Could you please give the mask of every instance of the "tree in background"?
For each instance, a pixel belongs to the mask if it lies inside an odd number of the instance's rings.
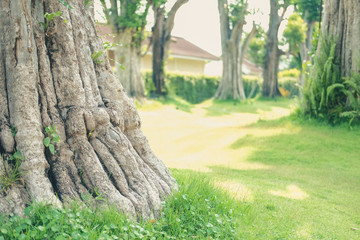
[[[250,60],[258,66],[263,66],[263,62],[265,54],[265,50],[266,36],[264,29],[259,26],[258,25],[258,30],[256,34],[252,40],[250,41],[248,49],[248,56]]]
[[[320,39],[314,59],[314,64],[311,70],[310,75],[305,84],[303,95],[302,112],[315,117],[328,120],[332,123],[336,123],[345,118],[350,122],[360,119],[360,47],[359,43],[360,35],[360,2],[356,0],[329,0],[325,2],[324,13],[321,28],[321,34]]]
[[[301,85],[303,88],[305,80],[304,79],[303,64],[306,64],[312,61],[312,57],[309,53],[312,46],[312,41],[314,30],[315,23],[320,21],[321,15],[322,4],[322,0],[296,0],[296,11],[300,13],[306,25],[306,34],[305,41],[302,42],[300,46],[299,55],[301,66],[301,76],[300,74],[301,81]]]
[[[30,200],[58,205],[69,200],[104,202],[96,200],[99,195],[130,216],[147,218],[153,215],[159,216],[161,209],[161,203],[177,184],[166,167],[153,153],[146,138],[140,129],[140,119],[132,100],[128,98],[118,79],[114,76],[107,58],[103,55],[93,60],[93,54],[104,50],[102,41],[97,35],[92,13],[83,0],[71,0],[71,10],[66,2],[55,0],[39,0],[35,1],[0,1],[0,32],[3,33],[0,40],[0,214],[21,214]]]
[[[303,20],[299,14],[295,12],[288,19],[288,21],[285,29],[283,33],[283,37],[285,38],[285,42],[288,43],[289,47],[289,51],[294,57],[298,57],[300,51],[301,45],[305,42],[306,38],[306,26]]]
[[[279,62],[280,56],[285,53],[279,49],[278,44],[279,44],[278,37],[278,31],[281,23],[284,18],[285,13],[290,4],[290,0],[270,0],[270,15],[269,28],[267,33],[266,44],[266,51],[264,61],[263,74],[263,78],[262,95],[266,97],[274,97],[279,94],[278,85],[278,76]],[[279,16],[279,11],[281,12]]]
[[[242,78],[242,64],[245,53],[250,41],[255,35],[257,33],[257,29],[255,23],[253,23],[253,27],[251,31],[247,36],[242,43],[243,26],[246,24],[245,17],[248,13],[248,5],[247,1],[239,0],[229,3],[228,0],[218,0],[218,7],[220,18],[221,46],[222,44],[222,58],[223,68],[222,79],[214,98],[222,99],[226,99],[230,98],[235,99],[246,99]]]
[[[111,0],[109,8],[105,0],[99,0],[102,4],[106,18],[111,28],[114,35],[114,42],[116,43],[114,46],[116,73],[129,96],[138,97],[143,97],[145,90],[144,83],[141,76],[141,55],[142,45],[146,23],[147,23],[146,18],[148,14],[148,11],[153,1],[139,0]]]
[[[152,29],[152,45],[153,57],[152,66],[153,82],[155,86],[156,90],[156,94],[161,95],[165,94],[163,90],[164,86],[165,75],[164,66],[168,56],[169,47],[171,39],[171,32],[174,26],[175,16],[180,7],[190,0],[177,0],[173,5],[168,13],[166,13],[165,4],[168,0],[155,0],[153,4],[153,9],[154,13],[155,23]]]

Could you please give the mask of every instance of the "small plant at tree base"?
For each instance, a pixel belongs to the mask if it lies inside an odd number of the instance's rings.
[[[22,178],[21,180],[22,173],[20,170],[20,165],[24,158],[21,154],[19,150],[17,150],[14,154],[9,157],[9,161],[6,161],[3,156],[0,157],[3,165],[4,167],[4,173],[1,177],[0,180],[0,184],[2,188],[1,190],[7,191],[5,190],[7,190],[16,183],[22,183]]]
[[[341,77],[340,68],[340,60],[335,58],[336,39],[325,36],[320,36],[321,46],[319,53],[314,57],[314,65],[304,88],[302,91],[303,97],[301,105],[300,114],[304,115],[308,115],[312,117],[325,120],[333,124],[341,122],[345,120],[349,120],[349,126],[360,116],[360,73],[354,72],[349,77]]]
[[[85,0],[85,7],[92,1],[90,0]]]
[[[55,150],[54,144],[59,142],[60,140],[59,136],[56,132],[56,126],[54,125],[53,127],[49,126],[48,125],[45,129],[47,136],[44,140],[44,145],[49,148],[50,152],[54,155],[56,151]]]
[[[69,3],[63,0],[59,0],[64,6],[71,10],[72,8],[73,10],[73,7],[69,5]],[[85,1],[87,2],[91,1],[89,0]]]
[[[17,128],[13,126],[11,128],[12,135],[14,138],[17,132]]]
[[[61,17],[62,12],[58,11],[54,13],[45,13],[44,16],[45,22],[40,22],[40,23],[44,28],[44,30],[47,34],[48,30],[48,26],[49,22],[53,20],[55,17],[59,17],[64,20],[62,21],[65,23],[67,23],[67,20]]]
[[[103,61],[98,60],[99,56],[100,58],[104,52],[105,51],[95,51],[92,55],[92,60],[96,63],[102,63]]]

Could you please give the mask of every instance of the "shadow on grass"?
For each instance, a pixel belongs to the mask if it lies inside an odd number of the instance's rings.
[[[165,105],[171,105],[175,107],[177,109],[186,112],[191,113],[191,111],[194,106],[194,105],[190,103],[185,100],[181,99],[181,98],[176,96],[168,95],[169,96],[157,98],[156,100]]]
[[[273,107],[277,107],[288,108],[293,101],[292,99],[282,98],[270,99],[259,97],[243,101],[237,100],[213,100],[212,105],[204,108],[207,111],[206,116],[221,116],[230,114],[235,113],[251,113],[256,114],[260,111],[271,111]]]

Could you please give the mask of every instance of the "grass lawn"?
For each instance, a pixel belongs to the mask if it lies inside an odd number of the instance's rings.
[[[140,110],[144,130],[156,154],[176,173],[182,172],[186,173],[195,171],[214,180],[218,186],[227,190],[239,200],[239,205],[248,206],[238,217],[238,225],[239,239],[360,239],[360,152],[359,148],[360,128],[349,130],[345,127],[332,127],[313,122],[300,122],[289,117],[291,100],[266,101],[261,99],[253,102],[237,103],[230,101],[210,101],[200,104],[176,109],[176,100],[167,104],[153,102]]]

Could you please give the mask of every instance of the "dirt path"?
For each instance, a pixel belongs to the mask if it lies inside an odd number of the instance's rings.
[[[247,125],[257,122],[259,118],[266,119],[276,119],[287,115],[291,112],[288,108],[274,107],[269,111],[261,111],[257,113],[235,113],[219,116],[206,116],[207,111],[205,109],[211,103],[205,103],[198,105],[192,109],[192,113],[188,113],[178,110],[171,106],[162,106],[154,110],[148,111],[139,110],[142,121],[142,128],[149,140],[152,147],[155,152],[166,164],[169,168],[189,169],[203,171],[209,171],[208,166],[221,165],[237,169],[258,169],[267,168],[269,167],[261,163],[251,162],[246,161],[247,156],[253,151],[252,147],[241,148],[241,151],[232,149],[229,146],[240,138],[248,135],[259,136],[268,136],[283,133],[286,129],[268,130],[253,128]]]

